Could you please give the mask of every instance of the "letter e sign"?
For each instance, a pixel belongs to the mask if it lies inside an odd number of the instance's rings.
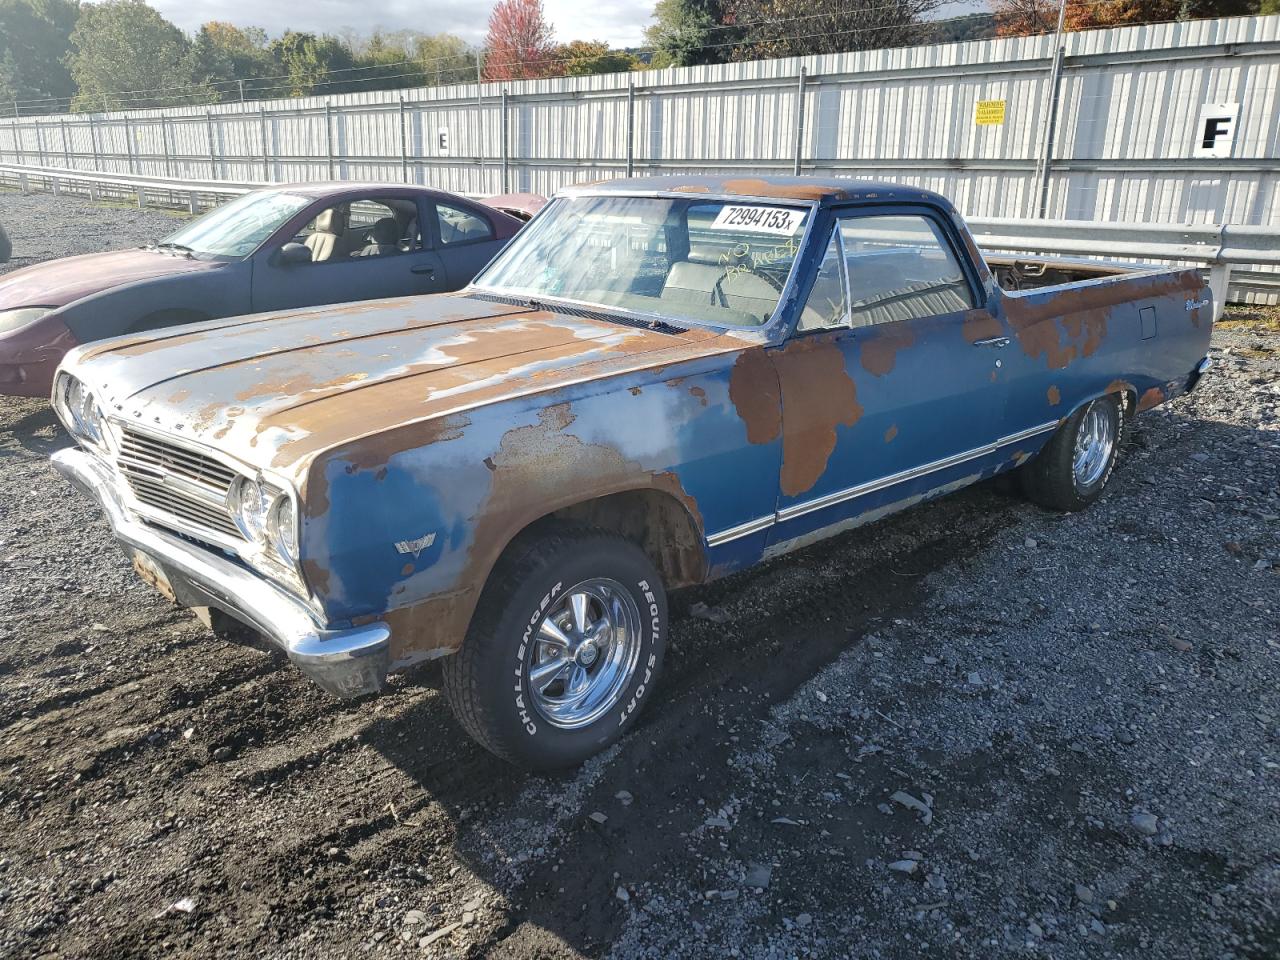
[[[1200,111],[1198,126],[1195,131],[1195,141],[1193,145],[1193,156],[1224,158],[1232,155],[1240,103],[1235,103],[1204,104]]]

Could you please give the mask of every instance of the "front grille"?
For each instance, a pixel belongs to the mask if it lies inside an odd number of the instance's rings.
[[[119,434],[120,450],[116,464],[139,503],[174,517],[179,526],[207,530],[238,539],[242,537],[226,506],[227,492],[237,473],[234,469],[206,455],[123,426]]]

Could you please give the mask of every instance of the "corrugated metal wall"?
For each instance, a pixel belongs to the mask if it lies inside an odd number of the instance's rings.
[[[0,121],[0,161],[52,164],[114,172],[228,180],[403,179],[465,192],[554,191],[565,184],[625,174],[630,147],[634,173],[734,171],[791,172],[798,156],[802,172],[897,180],[941,191],[971,216],[1027,216],[1036,213],[1036,168],[1042,145],[1054,38],[1032,37],[582,78],[432,88],[201,107]],[[1280,218],[1280,15],[1173,23],[1067,35],[1045,211],[1048,217],[1092,220],[1260,224]],[[1194,159],[1202,104],[1241,104],[1231,157]],[[977,102],[1005,100],[1005,123],[982,127],[974,122]]]

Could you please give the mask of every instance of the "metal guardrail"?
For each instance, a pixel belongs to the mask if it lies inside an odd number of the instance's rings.
[[[1280,227],[1221,224],[1165,224],[1056,220],[1031,220],[979,217],[966,220],[980,247],[993,251],[1171,262],[1207,268],[1215,303],[1215,320],[1220,317],[1231,290],[1241,293],[1248,291],[1274,295],[1280,291]],[[1249,267],[1271,267],[1266,272]]]
[[[0,184],[15,185],[25,193],[40,188],[56,195],[66,192],[86,195],[94,200],[134,198],[140,208],[148,205],[149,201],[155,205],[188,209],[192,213],[199,213],[202,206],[211,207],[225,200],[267,186],[266,183],[217,180],[195,180],[136,175],[112,174],[77,170],[61,167],[32,166],[23,164],[0,164]]]
[[[981,248],[994,252],[1167,262],[1207,267],[1215,301],[1215,319],[1220,318],[1229,290],[1257,292],[1273,296],[1280,294],[1280,226],[1162,224],[974,217],[966,220]],[[109,174],[69,169],[0,163],[0,184],[15,185],[25,192],[40,188],[58,195],[66,191],[86,195],[94,200],[133,198],[140,208],[149,204],[188,209],[192,214],[231,197],[270,185],[262,182],[172,179],[152,176]],[[1272,270],[1243,269],[1265,267]]]

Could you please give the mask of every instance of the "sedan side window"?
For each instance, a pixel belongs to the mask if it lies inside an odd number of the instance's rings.
[[[494,236],[493,228],[487,220],[472,212],[437,201],[436,206],[440,234],[441,244],[445,246],[452,244],[471,242],[490,239]]]
[[[840,221],[839,230],[848,278],[852,326],[863,326],[963,311],[974,307],[972,294],[961,267],[936,224],[928,217],[916,215],[849,217]]]
[[[816,278],[801,314],[797,328],[798,332],[849,326],[849,314],[839,231],[833,229]]]
[[[335,205],[323,211],[301,232],[300,239],[311,251],[313,263],[346,261],[352,258],[387,256],[415,250],[421,247],[417,225],[416,206],[412,201],[394,199],[362,199]]]

